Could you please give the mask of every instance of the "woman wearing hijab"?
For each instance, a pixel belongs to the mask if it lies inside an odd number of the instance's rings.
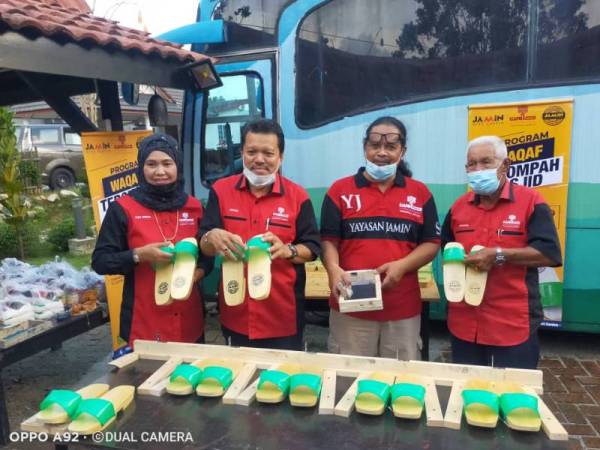
[[[203,212],[201,202],[184,192],[182,157],[174,138],[163,134],[154,134],[143,139],[139,145],[137,173],[138,188],[121,197],[111,204],[103,221],[92,257],[92,268],[100,274],[125,275],[120,325],[120,337],[132,346],[135,339],[184,342],[202,342],[204,330],[203,308],[198,288],[195,284],[187,301],[175,301],[168,305],[157,306],[154,299],[154,287],[155,275],[153,264],[171,261],[171,254],[160,250],[164,246],[196,235]],[[206,270],[199,268],[196,272],[195,281],[203,277]]]

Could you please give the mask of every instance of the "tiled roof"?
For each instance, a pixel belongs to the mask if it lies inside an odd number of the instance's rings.
[[[79,2],[72,0],[0,0],[0,35],[8,29],[32,37],[45,36],[60,43],[73,42],[86,48],[98,46],[103,47],[110,51],[119,50],[127,52],[137,52],[149,55],[157,55],[164,59],[174,58],[182,62],[188,62],[206,59],[204,55],[184,50],[178,45],[151,38],[147,33],[119,25],[114,21],[94,16],[88,13],[82,12],[80,8],[75,5]]]

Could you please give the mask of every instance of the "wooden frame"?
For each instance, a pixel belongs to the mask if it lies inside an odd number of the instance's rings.
[[[354,401],[359,380],[376,371],[383,371],[398,374],[414,375],[420,378],[426,390],[425,399],[425,410],[428,426],[440,426],[460,430],[462,417],[462,388],[469,379],[481,379],[497,382],[507,382],[518,383],[527,392],[537,396],[543,392],[543,374],[540,370],[500,369],[491,367],[416,361],[401,361],[393,359],[319,353],[197,344],[169,343],[137,340],[135,344],[135,351],[109,363],[120,369],[129,366],[139,359],[161,360],[166,362],[138,387],[138,394],[159,396],[164,393],[170,375],[178,364],[208,358],[224,358],[242,361],[244,366],[223,396],[223,404],[250,405],[255,399],[258,382],[256,375],[259,369],[271,369],[285,363],[311,367],[319,367],[323,369],[322,385],[318,409],[318,414],[348,417],[354,408]],[[542,400],[538,397],[543,430],[551,440],[568,440],[568,434]],[[445,417],[442,412],[435,385],[452,386]],[[338,375],[356,379],[336,404],[336,380]],[[22,430],[39,431],[58,431],[57,427],[40,427],[33,416],[21,424]]]

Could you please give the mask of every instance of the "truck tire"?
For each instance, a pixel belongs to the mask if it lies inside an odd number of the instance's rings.
[[[75,183],[75,176],[73,172],[69,169],[65,167],[59,167],[54,169],[51,173],[49,178],[49,182],[50,188],[54,190],[67,188],[73,186]]]

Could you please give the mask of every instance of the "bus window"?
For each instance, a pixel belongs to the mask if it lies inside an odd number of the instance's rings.
[[[476,89],[503,86],[526,81],[526,60],[528,7],[526,1],[499,0],[480,2],[469,0],[444,0],[433,2],[422,0],[370,0],[333,0],[309,14],[299,27],[297,38],[297,55],[296,118],[299,126],[308,128],[348,115],[404,101]]]
[[[209,54],[215,54],[244,49],[271,47],[277,45],[276,32],[277,20],[283,9],[291,1],[287,0],[220,0],[213,13],[212,19],[221,19],[225,21],[228,39],[226,43],[210,44],[202,52]]]
[[[581,79],[596,77],[600,74],[600,3],[596,0],[578,0],[574,1],[554,0],[544,0],[539,3],[538,14],[538,29],[535,78],[539,81]],[[555,61],[562,61],[558,65]]]
[[[241,129],[249,121],[264,117],[264,106],[262,81],[256,73],[245,73],[236,75],[222,76],[223,86],[209,91],[205,136],[205,146],[202,152],[202,180],[209,182],[231,174],[241,172],[241,159],[240,155],[241,137]]]

